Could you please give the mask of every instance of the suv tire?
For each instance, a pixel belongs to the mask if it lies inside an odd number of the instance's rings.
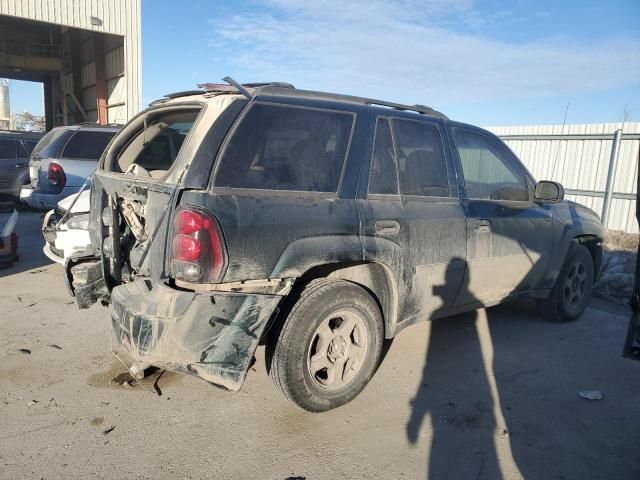
[[[594,280],[594,268],[593,259],[589,250],[584,246],[576,243],[572,243],[567,254],[565,261],[551,293],[547,299],[538,301],[538,308],[542,315],[552,321],[559,323],[573,321],[580,317],[586,308],[592,292]]]
[[[377,303],[367,291],[352,282],[330,279],[320,279],[309,282],[288,314],[281,328],[267,345],[266,357],[270,375],[277,389],[290,401],[302,409],[313,412],[327,411],[349,402],[361,392],[374,374],[380,360],[384,337],[382,317]]]

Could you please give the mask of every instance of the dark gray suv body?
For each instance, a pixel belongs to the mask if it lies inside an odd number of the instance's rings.
[[[109,145],[94,177],[91,202],[92,249],[67,262],[68,285],[82,308],[98,300],[110,305],[114,337],[133,362],[134,374],[151,365],[194,375],[234,391],[241,388],[259,342],[267,343],[267,365],[277,387],[296,405],[313,412],[330,409],[354,398],[371,378],[379,361],[382,343],[414,323],[525,297],[539,298],[548,317],[560,321],[575,319],[583,312],[600,264],[602,229],[598,216],[589,209],[563,199],[562,187],[552,182],[537,182],[499,138],[482,129],[450,120],[427,107],[412,107],[268,84],[235,90],[209,84],[209,91],[187,92],[158,101],[124,127]]]
[[[15,200],[19,199],[21,187],[29,181],[28,165],[30,154],[44,133],[36,132],[5,131],[0,131],[0,196],[5,196]]]

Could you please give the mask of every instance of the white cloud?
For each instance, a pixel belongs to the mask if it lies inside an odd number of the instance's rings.
[[[252,74],[247,80],[287,80],[299,87],[381,97],[390,100],[438,105],[447,102],[533,97],[598,91],[633,85],[640,77],[640,57],[629,38],[610,38],[591,45],[582,45],[565,38],[533,40],[518,44],[490,38],[483,31],[483,25],[512,16],[510,12],[482,16],[474,9],[473,0],[441,0],[429,1],[407,0],[331,1],[297,2],[293,0],[271,0],[269,13],[246,13],[212,20],[213,32],[210,45],[229,62]]]

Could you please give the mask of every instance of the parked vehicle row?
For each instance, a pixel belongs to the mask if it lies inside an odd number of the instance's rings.
[[[117,131],[119,127],[107,126],[101,126],[94,124],[82,124],[54,128],[44,136],[33,150],[29,163],[29,172],[30,184],[23,187],[20,192],[20,199],[31,207],[43,209],[55,208],[59,201],[79,191],[85,181],[94,171],[98,161],[108,143]]]
[[[276,387],[294,404],[309,411],[325,411],[350,401],[368,384],[380,361],[383,342],[412,324],[521,298],[536,298],[544,315],[555,321],[572,321],[583,313],[601,262],[602,225],[595,212],[565,199],[562,185],[547,181],[537,182],[505,144],[492,133],[452,120],[428,107],[400,105],[363,98],[299,90],[287,84],[240,85],[230,80],[234,87],[207,84],[204,91],[184,92],[159,100],[124,126],[109,144],[93,177],[88,223],[91,245],[76,252],[62,251],[68,288],[82,309],[98,301],[109,306],[116,345],[128,355],[132,372],[139,373],[150,365],[193,375],[233,391],[241,388],[259,342],[266,344],[267,366]]]
[[[30,155],[43,134],[39,132],[5,131],[0,131],[0,195],[8,199],[15,198],[20,195],[20,191],[23,185],[29,182],[28,165]]]

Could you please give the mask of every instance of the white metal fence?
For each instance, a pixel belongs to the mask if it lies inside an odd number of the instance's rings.
[[[538,180],[555,180],[564,185],[567,198],[590,207],[604,218],[605,228],[633,233],[639,232],[635,217],[635,202],[637,190],[638,164],[640,152],[640,122],[626,123],[515,126],[509,127],[484,127],[503,139]],[[614,149],[618,143],[617,154]]]

